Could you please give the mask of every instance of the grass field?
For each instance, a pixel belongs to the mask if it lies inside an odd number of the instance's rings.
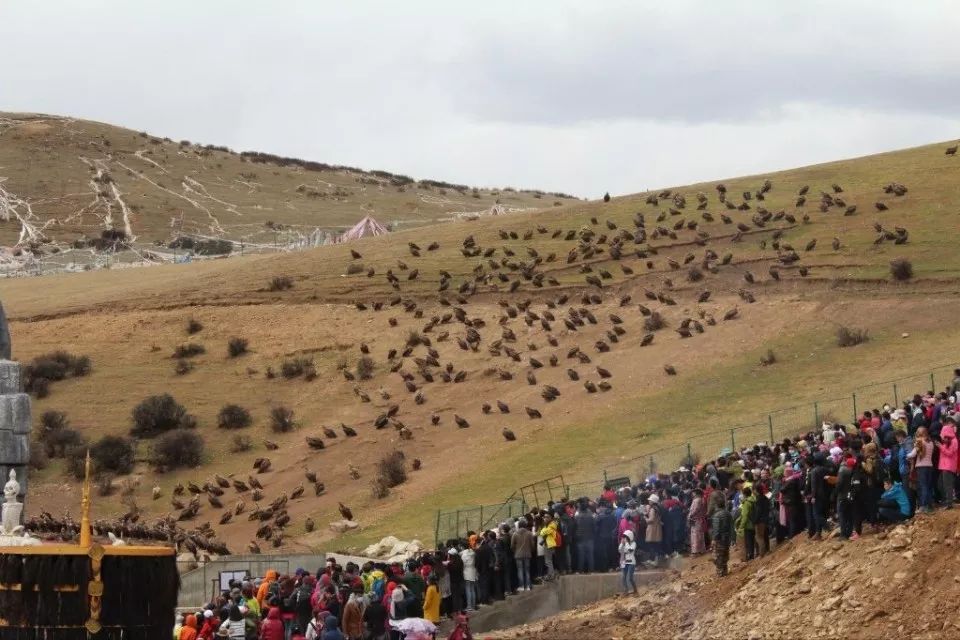
[[[749,210],[729,210],[718,201],[716,182],[673,189],[687,198],[682,209],[668,196],[647,205],[647,194],[413,229],[359,242],[293,254],[254,256],[202,263],[2,281],[0,295],[13,322],[15,353],[21,361],[60,347],[93,358],[92,375],[54,384],[50,397],[36,402],[35,412],[60,408],[89,437],[127,433],[132,407],[145,396],[169,391],[195,415],[208,446],[203,467],[157,475],[144,463],[138,505],[151,517],[170,513],[169,490],[176,482],[202,482],[215,473],[245,478],[255,457],[270,455],[274,471],[263,475],[267,502],[303,483],[306,468],[319,473],[328,492],[290,502],[286,546],[354,546],[389,533],[431,539],[436,509],[500,501],[521,485],[561,473],[566,480],[598,479],[603,468],[635,475],[635,456],[692,439],[699,454],[714,455],[729,439],[698,434],[763,421],[770,410],[849,394],[854,388],[949,362],[960,344],[956,323],[959,261],[949,240],[952,215],[960,205],[960,164],[933,146],[761,176],[725,180],[728,200],[740,204],[749,188]],[[379,457],[396,448],[423,465],[385,499],[373,499],[369,487]],[[229,453],[229,434],[215,428],[216,413],[228,401],[245,405],[255,418],[247,432],[258,446],[248,453]],[[33,508],[63,509],[76,503],[76,488],[53,465],[42,474]],[[319,375],[315,381],[267,379],[264,372],[295,356],[312,357]],[[351,505],[363,529],[334,542],[323,524],[335,518],[338,501]],[[272,435],[265,422],[271,406],[292,407],[303,424],[294,434]],[[206,346],[191,374],[174,376],[172,351],[188,340]],[[303,438],[342,423],[356,427],[359,437],[328,439],[325,451],[308,450]],[[347,382],[338,368],[354,368],[364,344],[377,366],[371,380]],[[438,360],[428,364],[426,346],[389,360],[388,349],[403,350],[408,335],[426,330]],[[236,550],[253,537],[253,525],[242,519],[216,529]],[[869,329],[871,341],[848,349],[836,346],[834,335],[840,325]],[[644,347],[644,317],[640,304],[663,314],[668,324]],[[373,420],[395,402],[409,439],[395,426],[375,430]],[[913,262],[914,278],[904,283],[890,279],[888,262],[901,256]],[[225,357],[231,336],[248,338],[252,353],[236,360]],[[419,405],[390,366],[401,364],[425,399]],[[586,393],[583,381],[600,382],[598,366],[609,372],[610,391]],[[897,238],[907,229],[907,242],[875,242],[875,221]],[[683,322],[702,322],[704,331],[683,339],[675,330]],[[470,331],[466,320],[480,335],[477,351],[457,347]],[[292,278],[293,288],[280,292],[267,290],[276,275]],[[461,385],[441,381],[446,365],[467,377]],[[846,200],[820,212],[821,190]],[[903,197],[884,193],[883,185],[895,181],[909,187]],[[204,330],[188,338],[185,328],[189,318],[201,320]],[[117,513],[116,499],[103,499],[97,507],[101,514]],[[480,409],[499,400],[511,406],[507,415]],[[375,274],[345,275],[348,264],[361,263]],[[220,511],[205,506],[197,520],[216,522]],[[619,261],[610,257],[616,235],[624,237]],[[797,191],[809,184],[808,204],[796,206]],[[758,364],[769,348],[778,356],[772,367]],[[306,535],[301,524],[308,515],[321,525]],[[761,202],[754,195],[766,178],[773,184]],[[626,239],[641,233],[635,215],[643,212],[645,239]],[[152,502],[148,489],[157,484],[166,497]],[[812,410],[781,420],[814,421]],[[281,449],[266,453],[260,441],[274,439]],[[540,395],[550,385],[561,394],[549,402]],[[473,245],[493,255],[463,256]],[[599,288],[584,281],[608,271]],[[518,435],[515,443],[502,439],[504,426]],[[542,412],[542,419],[527,418],[525,406]],[[464,320],[442,318],[461,307]],[[770,218],[757,221],[758,207],[769,209]],[[146,458],[151,443],[140,442],[139,453]],[[706,197],[705,210],[696,210],[700,192]],[[454,413],[470,423],[458,430]],[[689,281],[695,265],[703,279]],[[562,319],[580,319],[569,329]]]

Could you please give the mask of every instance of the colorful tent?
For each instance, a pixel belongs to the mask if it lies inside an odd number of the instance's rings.
[[[387,228],[370,216],[366,216],[350,229],[342,234],[339,238],[338,242],[344,242],[370,236],[377,236],[389,233]]]

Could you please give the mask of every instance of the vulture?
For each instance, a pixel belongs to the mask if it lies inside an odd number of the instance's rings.
[[[323,431],[325,436],[332,439],[337,437],[337,433],[332,429],[329,427],[323,427]]]
[[[272,441],[268,440],[264,440],[263,443],[267,450],[275,450],[279,449],[279,445]]]
[[[434,425],[438,425],[440,421],[440,416],[437,414],[432,414],[431,417],[431,423]]]
[[[723,320],[731,320],[737,318],[738,314],[738,310],[735,306],[734,308],[727,311],[723,316]]]
[[[317,481],[317,473],[310,470],[305,470],[305,476],[307,480],[311,483],[316,483]]]
[[[357,260],[362,258],[361,254],[355,250],[351,249],[350,251],[352,258],[352,259]]]
[[[516,439],[514,432],[509,429],[504,427],[502,431],[503,437],[508,441],[515,441]]]
[[[952,145],[954,146],[947,147],[945,151],[945,155],[952,156],[956,155],[958,149],[958,145]]]
[[[817,241],[816,239],[812,239],[807,243],[805,247],[805,251],[811,251],[816,247]]]
[[[541,412],[535,409],[526,406],[525,410],[527,414],[530,419],[538,419],[542,418]]]
[[[325,490],[325,483],[321,482],[314,483],[315,495],[319,496],[323,494]]]
[[[834,251],[838,251],[841,247],[841,243],[839,239],[835,237],[832,242],[832,248]]]
[[[588,393],[594,393],[598,390],[597,389],[596,385],[592,382],[588,380],[584,382],[584,386]]]
[[[351,510],[345,505],[341,502],[338,502],[340,515],[346,520],[349,521],[353,521],[353,514]]]
[[[305,439],[309,447],[313,449],[321,450],[325,448],[325,443],[321,438],[317,437],[307,436]]]
[[[667,364],[668,365],[664,365],[664,371],[669,375],[676,375],[677,373],[676,369],[671,365]]]
[[[608,378],[612,377],[612,375],[609,371],[604,368],[598,366],[596,369],[598,374],[601,378]]]
[[[654,333],[647,333],[642,339],[640,345],[642,347],[650,345],[654,339]]]
[[[469,422],[465,419],[454,413],[454,419],[456,423],[459,428],[467,428],[470,426]]]
[[[304,493],[304,485],[301,484],[293,490],[290,496],[290,500],[295,499],[302,497]]]
[[[572,369],[568,369],[567,374],[570,379],[570,380],[575,381],[579,380],[579,376],[576,370]]]
[[[505,414],[510,413],[510,411],[509,406],[505,403],[501,401],[497,400],[497,406],[500,412]]]
[[[884,211],[888,210],[888,206],[882,202],[876,202],[875,204],[875,208],[879,211]]]
[[[483,403],[481,409],[482,413],[485,414],[490,414],[490,413],[492,409],[491,405],[488,403]]]
[[[708,301],[710,297],[711,293],[710,291],[703,291],[698,297],[698,303],[703,303]]]
[[[341,428],[345,436],[350,437],[355,437],[357,434],[356,430],[344,424],[341,424]]]
[[[313,531],[315,527],[314,521],[308,516],[305,520],[304,525],[305,531],[309,533]]]

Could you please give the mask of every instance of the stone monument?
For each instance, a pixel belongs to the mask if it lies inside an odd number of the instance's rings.
[[[9,331],[4,312],[0,303],[0,474],[9,477],[11,471],[15,471],[14,484],[17,488],[15,499],[22,506],[27,490],[27,474],[30,455],[31,408],[29,395],[22,392],[22,372],[20,364],[11,360],[11,343]]]

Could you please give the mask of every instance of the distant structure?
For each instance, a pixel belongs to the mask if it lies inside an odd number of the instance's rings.
[[[345,242],[358,239],[365,237],[378,236],[388,234],[389,230],[371,216],[366,216],[350,229],[340,235],[337,242]]]

